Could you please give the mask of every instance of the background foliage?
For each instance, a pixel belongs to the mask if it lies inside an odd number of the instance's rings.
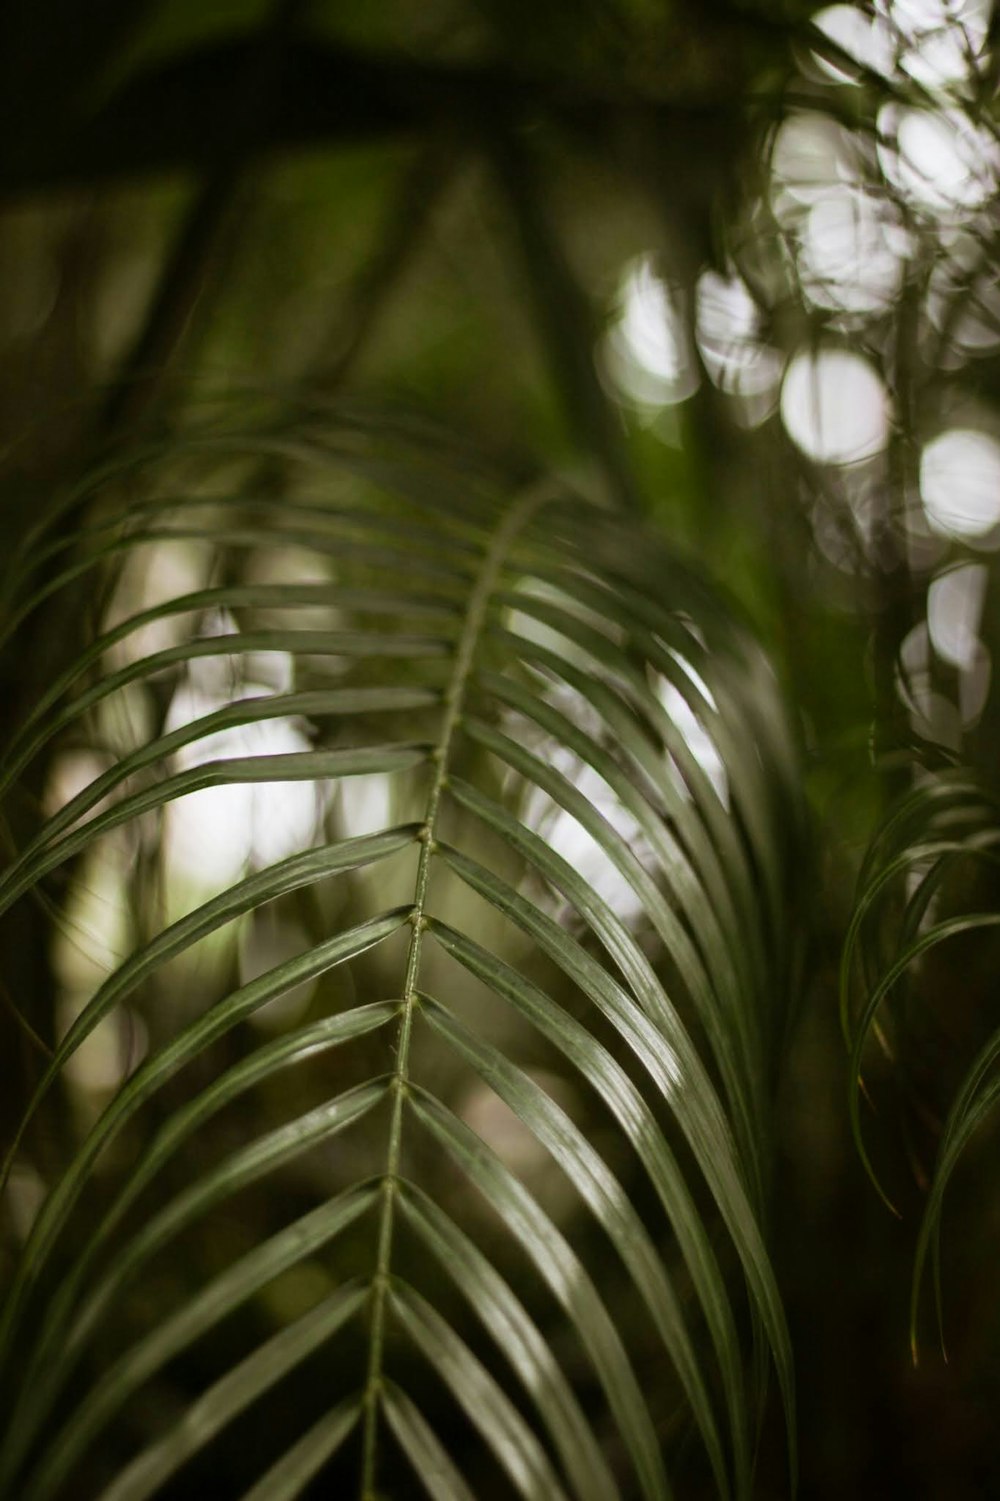
[[[424,547],[483,546],[476,507],[551,486],[569,553],[597,549],[593,507],[642,518],[671,558],[692,561],[762,643],[794,721],[798,761],[767,834],[786,866],[780,929],[758,932],[775,984],[775,1024],[752,1078],[766,1240],[795,1350],[802,1494],[977,1496],[993,1491],[1000,1310],[992,1276],[998,1205],[989,1160],[995,1055],[996,547],[999,541],[996,59],[990,5],[950,0],[878,0],[871,5],[579,3],[213,4],[11,0],[0,23],[4,153],[0,159],[0,402],[4,632],[0,661],[9,769],[4,829],[13,855],[84,786],[153,736],[258,693],[328,689],[325,679],[284,681],[280,655],[162,674],[67,727],[18,764],[34,715],[90,634],[149,608],[149,633],[99,658],[105,672],[179,644],[162,601],[202,589],[302,588],[326,578],[294,509],[317,499],[386,524],[430,527]],[[70,859],[4,917],[2,1126],[11,1142],[52,1049],[116,963],[194,901],[207,857],[167,819]],[[4,1257],[11,1279],[40,1200],[126,1076],[208,1001],[314,943],[331,913],[290,901],[230,944],[203,945],[197,965],[91,1038],[62,1073],[21,1140],[4,1200]],[[74,1494],[91,1494],[252,1343],[315,1304],[324,1290],[311,1263],[138,1396],[74,1476]],[[291,1180],[215,1216],[128,1299],[93,1368],[106,1369],[126,1341],[330,1186]],[[369,832],[341,803],[274,801],[257,793],[194,815],[244,832],[237,867],[289,854],[320,825],[339,840]],[[717,1483],[676,1390],[663,1378],[661,1435],[681,1497],[716,1493]],[[258,1044],[364,999],[378,968],[361,960],[347,978],[277,1014]],[[948,1364],[940,1356],[929,1277],[912,1313],[920,1362],[910,1360],[912,1262],[934,1257],[934,1219],[948,1179],[940,1287]],[[758,1494],[787,1492],[784,1418],[772,1375],[757,1457]],[[720,623],[705,665],[781,736],[782,712],[756,678],[732,687],[733,625]],[[257,1462],[242,1431],[207,1459],[216,1494],[242,1494]],[[193,637],[279,626],[222,594],[199,605]],[[277,1120],[282,1102],[262,1088],[213,1143],[220,1154]],[[652,586],[711,635],[721,616],[711,593],[685,605],[671,560]],[[324,1371],[312,1366],[270,1414],[282,1442]],[[307,754],[311,741],[289,718],[282,743],[241,740],[236,754]],[[739,1310],[751,1409],[763,1391],[747,1311]],[[440,684],[421,661],[380,685],[418,694]],[[557,1102],[573,1113],[548,1056],[530,1059]],[[643,569],[646,542],[623,545],[612,570]],[[698,1201],[729,1287],[734,1281],[717,1223]],[[226,533],[226,495],[238,497],[243,543]],[[464,1117],[495,1141],[484,1097]],[[64,562],[96,568],[52,591]],[[95,1180],[93,1214],[107,1206],[112,1172]],[[374,610],[375,628],[389,635],[410,622]],[[194,508],[185,537],[176,532],[178,495]],[[798,801],[809,802],[812,836],[801,837]]]

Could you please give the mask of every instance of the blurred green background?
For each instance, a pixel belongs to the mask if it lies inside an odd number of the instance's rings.
[[[0,561],[13,570],[27,532],[115,447],[175,433],[207,411],[322,410],[323,403],[408,415],[519,477],[556,473],[584,494],[638,511],[738,604],[768,650],[801,732],[803,779],[815,820],[817,859],[803,879],[810,960],[776,1093],[773,1253],[797,1351],[803,1498],[1000,1495],[994,1421],[1000,1389],[996,1131],[978,1137],[951,1188],[943,1233],[944,1363],[927,1301],[920,1365],[909,1359],[908,1312],[915,1232],[944,1112],[964,1068],[996,1019],[995,952],[987,937],[949,948],[920,971],[909,1044],[891,1063],[873,1055],[864,1130],[902,1218],[891,1217],[866,1180],[848,1131],[846,1057],[837,1022],[837,967],[863,847],[892,797],[927,769],[960,761],[996,782],[998,704],[990,667],[1000,643],[996,551],[1000,544],[1000,156],[992,11],[987,0],[889,0],[828,7],[760,0],[451,0],[254,4],[247,0],[7,0],[0,24]],[[121,879],[92,867],[58,894],[82,940],[62,941],[44,912],[8,925],[3,991],[24,998],[42,1036],[54,1035],[129,937]],[[59,631],[0,661],[3,714],[13,727],[60,659]],[[31,1078],[30,1047],[6,1010],[0,1069],[3,1128],[13,1130]],[[192,550],[151,556],[126,579],[123,611],[200,572]],[[73,1076],[59,1110],[89,1120],[125,1066],[103,1054]],[[44,1150],[13,1186],[4,1235],[16,1250],[46,1170]],[[785,1494],[781,1422],[776,1412],[761,1440],[760,1495]],[[66,758],[33,791],[37,806],[79,771]],[[274,577],[303,577],[292,549],[270,559]]]

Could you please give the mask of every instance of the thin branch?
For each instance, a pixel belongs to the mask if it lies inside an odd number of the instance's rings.
[[[155,402],[209,279],[218,285],[217,264],[222,241],[234,218],[247,166],[266,140],[279,99],[293,28],[303,0],[277,0],[270,19],[244,53],[242,72],[231,78],[228,91],[214,100],[216,119],[222,121],[208,138],[214,141],[207,170],[171,251],[144,325],[128,355],[103,412],[103,436],[113,438],[120,429],[130,426]]]
[[[14,1002],[5,984],[0,980],[0,1005],[15,1021],[20,1029],[34,1047],[47,1060],[51,1060],[54,1055],[53,1050],[39,1035],[32,1026],[24,1014]]]
[[[630,466],[623,424],[602,386],[595,360],[597,321],[591,304],[576,280],[550,223],[533,159],[511,132],[501,129],[489,133],[486,143],[498,181],[508,202],[523,255],[524,268],[555,381],[561,393],[569,421],[581,446],[593,456],[615,501],[626,510],[638,513],[641,509]]]
[[[624,115],[672,121],[684,136],[711,128],[720,116],[735,117],[743,112],[731,99],[708,98],[694,105],[636,94],[623,87],[607,88],[540,73],[529,73],[497,65],[457,65],[368,53],[299,36],[283,47],[279,83],[267,113],[267,131],[257,130],[252,148],[257,152],[321,145],[340,145],[425,134],[451,124],[461,132],[492,118],[515,123],[542,116],[600,140],[610,120]],[[46,137],[27,132],[8,150],[0,167],[0,194],[16,194],[59,185],[176,170],[205,168],[207,144],[218,140],[221,101],[240,97],[247,76],[257,65],[258,41],[239,39],[205,47],[158,64],[129,79],[96,115],[80,122],[71,139],[60,138],[57,154]]]
[[[387,304],[421,244],[435,207],[453,180],[464,154],[460,143],[451,134],[431,137],[405,172],[397,194],[389,209],[388,220],[369,260],[364,265],[324,352],[315,360],[304,381],[310,393],[329,394],[341,387],[352,371]]]

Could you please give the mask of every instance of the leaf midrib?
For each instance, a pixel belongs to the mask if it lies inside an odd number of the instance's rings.
[[[412,930],[407,957],[394,1073],[390,1086],[393,1096],[386,1160],[382,1183],[382,1206],[373,1279],[368,1370],[362,1402],[364,1416],[361,1483],[361,1501],[374,1501],[378,1409],[382,1383],[386,1316],[403,1130],[403,1107],[407,1092],[409,1053],[420,968],[431,867],[439,809],[447,785],[450,753],[461,716],[474,658],[498,578],[510,546],[536,510],[550,497],[546,492],[535,488],[526,492],[507,510],[490,542],[472,588],[455,653],[454,665],[446,692],[440,740],[431,757],[436,765],[419,836],[421,843],[410,922]]]

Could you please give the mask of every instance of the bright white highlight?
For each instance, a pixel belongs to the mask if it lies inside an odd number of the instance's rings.
[[[634,925],[642,915],[642,902],[610,856],[573,814],[553,801],[546,793],[539,791],[530,799],[524,814],[525,823],[539,832],[553,850],[566,861],[597,895],[601,897],[627,925]],[[597,771],[568,752],[550,742],[542,750],[551,762],[610,825],[632,852],[641,855],[646,851],[646,842],[635,820]]]
[[[138,545],[130,554],[121,582],[105,622],[109,628],[129,617],[186,595],[203,586],[208,569],[208,555],[205,547],[186,539]],[[158,651],[170,648],[186,638],[190,629],[190,616],[168,613],[138,628],[111,649],[110,657],[114,667],[137,662]]]
[[[991,0],[880,0],[880,9],[889,20],[900,45],[899,68],[927,89],[942,89],[963,85],[982,63],[990,18]]]
[[[835,4],[824,9],[813,18],[814,24],[849,56],[868,69],[885,75],[892,71],[893,51],[890,32],[883,18],[866,16],[857,6],[850,4]],[[822,72],[837,82],[856,82],[856,77],[832,60],[815,53],[815,61]]]
[[[666,677],[660,675],[656,693],[668,716],[689,750],[693,759],[705,774],[724,806],[729,807],[729,786],[727,772],[715,743],[680,690]],[[686,661],[681,662],[692,681],[697,681],[698,675]]]
[[[621,325],[623,335],[634,358],[650,374],[666,381],[675,381],[682,372],[684,360],[678,335],[676,315],[664,285],[654,274],[648,262],[641,262],[629,275],[625,287]]]
[[[831,310],[866,313],[877,312],[890,306],[898,292],[902,277],[903,259],[910,246],[898,226],[886,221],[886,207],[861,190],[846,186],[835,189],[815,202],[809,212],[802,235],[801,272],[804,289],[814,304]]]
[[[900,109],[890,104],[881,110],[878,117],[879,159],[888,181],[916,206],[937,214],[970,210],[981,206],[996,190],[1000,155],[995,139],[985,130],[974,126],[966,115],[957,110]]]
[[[884,384],[872,365],[862,357],[840,348],[815,351],[805,350],[794,357],[786,373],[781,396],[781,416],[790,437],[809,458],[821,463],[844,464],[872,457],[887,445],[889,429],[889,404]]]
[[[943,433],[928,443],[923,452],[920,465],[920,489],[928,524],[939,533],[977,542],[985,538],[1000,521],[1000,443],[992,436],[979,431],[954,428]]]
[[[346,837],[358,837],[380,831],[388,827],[392,808],[392,778],[383,772],[351,777],[342,787],[338,807],[340,825]]]
[[[649,258],[641,258],[629,267],[623,280],[620,318],[607,340],[607,356],[612,375],[624,394],[641,405],[658,406],[678,403],[690,396],[697,387],[698,377],[691,355],[688,333],[679,309],[668,287],[656,274]]]
[[[319,816],[317,786],[307,781],[253,785],[225,785],[196,792],[169,804],[164,814],[164,849],[166,868],[172,877],[185,877],[204,889],[221,889],[250,866],[263,867],[311,844]],[[302,728],[290,718],[277,718],[236,726],[200,739],[179,751],[173,761],[178,771],[219,759],[301,752],[312,748]],[[177,691],[168,711],[165,727],[167,733],[223,707],[237,699],[268,695],[271,689],[261,684],[245,683],[224,696],[189,684]]]
[[[856,183],[860,180],[860,164],[857,144],[849,131],[825,115],[805,111],[789,116],[778,129],[772,153],[772,170],[778,190],[776,210],[783,220],[791,210],[801,212],[802,205],[808,207],[840,185]]]
[[[769,414],[775,402],[783,368],[783,357],[759,335],[760,311],[744,282],[737,276],[725,278],[710,269],[700,275],[697,286],[696,321],[698,345],[705,366],[713,382],[723,391],[736,396],[765,399],[760,418]]]
[[[988,569],[982,564],[969,564],[945,572],[932,581],[928,594],[927,617],[930,640],[939,658],[967,672],[973,668],[981,651],[978,632],[988,575]]]

